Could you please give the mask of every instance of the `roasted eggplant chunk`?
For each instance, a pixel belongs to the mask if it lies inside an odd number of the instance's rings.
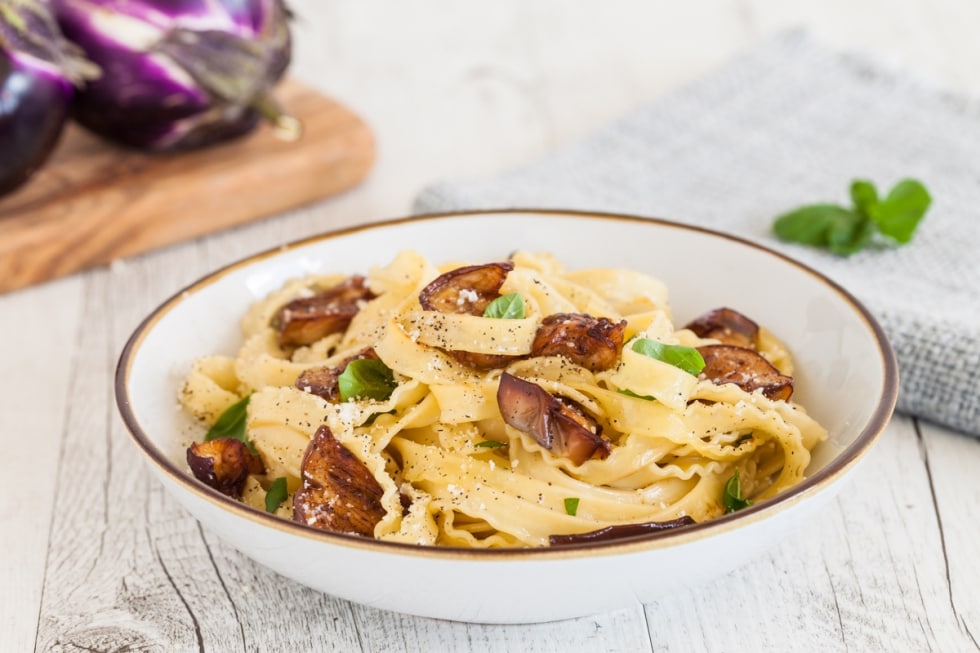
[[[447,313],[476,315],[481,316],[489,304],[500,296],[499,292],[508,274],[514,267],[510,261],[461,267],[442,274],[427,285],[419,294],[419,300],[423,309]],[[461,363],[470,367],[483,370],[503,367],[514,360],[514,356],[457,351],[447,352]]]
[[[687,515],[673,520],[658,522],[648,522],[633,524],[614,525],[593,531],[583,533],[563,535],[549,535],[549,545],[555,546],[601,542],[647,534],[661,532],[695,524],[695,520]]]
[[[487,370],[503,368],[510,363],[515,360],[515,356],[500,354],[490,354],[460,351],[450,351],[449,354],[460,363],[469,367],[479,370]]]
[[[376,297],[365,284],[365,277],[358,275],[354,275],[343,282],[311,297],[298,298],[283,305],[273,317],[271,324],[276,330],[280,346],[302,346],[311,344],[330,334],[344,331],[360,309],[361,304]]]
[[[720,343],[757,350],[759,326],[752,320],[733,309],[723,307],[707,312],[684,326],[701,338],[718,340]]]
[[[766,397],[776,400],[789,400],[793,392],[793,381],[792,377],[781,374],[774,366],[756,351],[738,346],[720,344],[702,346],[697,348],[706,363],[701,375],[717,384],[734,383],[749,393],[761,388]]]
[[[192,443],[186,453],[186,460],[193,474],[198,480],[230,497],[240,498],[248,475],[265,473],[261,459],[250,451],[242,441],[234,438],[218,438],[210,441]]]
[[[598,371],[611,368],[618,362],[627,324],[625,320],[615,323],[604,317],[598,318],[584,314],[557,313],[546,317],[538,327],[532,347],[531,356],[543,356],[560,355],[592,371]]]
[[[419,300],[423,309],[449,313],[458,313],[476,315],[482,315],[488,304],[501,295],[499,293],[508,273],[514,268],[512,262],[504,262],[467,266],[452,270],[441,275],[428,284],[419,294]]]
[[[504,421],[514,428],[533,437],[540,445],[556,455],[565,457],[578,465],[595,456],[602,458],[609,454],[609,443],[601,435],[601,429],[591,417],[570,401],[554,396],[538,385],[503,372],[498,386],[497,397],[498,407]]]
[[[368,468],[341,443],[334,437],[328,426],[322,425],[314,434],[301,462],[302,486],[294,495],[293,504],[295,521],[324,530],[373,537],[375,526],[386,513],[380,502],[384,491]]]
[[[344,360],[338,365],[334,367],[326,366],[311,368],[303,372],[297,379],[295,387],[307,393],[314,394],[332,402],[337,402],[341,400],[340,392],[338,384],[338,378],[345,370],[348,364],[355,360],[368,359],[378,360],[379,358],[373,348],[369,347],[362,350],[355,355]]]

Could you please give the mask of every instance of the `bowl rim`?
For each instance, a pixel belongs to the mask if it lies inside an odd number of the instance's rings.
[[[624,213],[559,209],[503,208],[438,212],[404,216],[348,226],[308,236],[246,256],[214,270],[180,289],[162,302],[138,324],[121,351],[114,374],[114,386],[117,408],[130,436],[143,454],[154,467],[196,497],[233,514],[264,526],[303,538],[341,547],[430,558],[488,561],[537,561],[624,554],[671,547],[713,536],[773,517],[809,496],[819,492],[847,473],[869,452],[886,427],[894,411],[899,391],[898,366],[894,352],[881,326],[862,303],[841,285],[806,264],[766,246],[739,236],[709,228],[659,218]],[[551,547],[477,549],[451,546],[425,546],[325,531],[256,510],[203,484],[171,461],[143,430],[130,404],[128,382],[132,365],[141,345],[153,327],[186,297],[215,283],[230,273],[294,249],[360,232],[379,230],[408,223],[504,214],[525,214],[577,219],[622,221],[690,231],[728,240],[782,260],[827,286],[855,311],[873,335],[885,374],[881,393],[866,424],[857,437],[825,466],[798,484],[774,497],[736,512],[685,527],[605,541],[580,543]]]

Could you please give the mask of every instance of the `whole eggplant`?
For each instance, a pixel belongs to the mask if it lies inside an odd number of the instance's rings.
[[[64,39],[46,3],[41,0],[0,0],[0,196],[21,186],[44,164],[56,146],[67,120],[70,104],[75,93],[75,84],[98,73],[94,66],[80,58],[76,48]]]
[[[249,132],[261,118],[267,118],[287,137],[298,135],[299,123],[281,111],[271,98],[271,89],[286,71],[291,59],[291,39],[288,26],[289,12],[282,0],[52,0],[55,14],[63,32],[103,69],[104,75],[78,93],[73,109],[73,117],[88,129],[109,139],[144,150],[167,151],[201,147]]]

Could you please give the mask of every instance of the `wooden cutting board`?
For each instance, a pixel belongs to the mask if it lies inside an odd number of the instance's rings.
[[[303,136],[295,142],[280,141],[265,124],[242,139],[197,151],[156,156],[114,146],[71,124],[51,158],[39,172],[14,193],[0,197],[0,292],[6,292],[111,262],[117,259],[266,217],[341,192],[364,179],[374,160],[374,139],[368,126],[346,107],[291,79],[276,88],[276,99],[303,123]]]

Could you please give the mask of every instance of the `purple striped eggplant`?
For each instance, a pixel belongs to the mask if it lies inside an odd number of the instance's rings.
[[[72,115],[82,125],[107,139],[143,150],[168,151],[202,147],[250,132],[262,118],[269,120],[285,138],[299,136],[299,122],[284,114],[272,99],[271,90],[290,65],[291,39],[288,23],[289,12],[282,0],[51,0],[63,33],[103,70],[103,75],[78,93]]]

